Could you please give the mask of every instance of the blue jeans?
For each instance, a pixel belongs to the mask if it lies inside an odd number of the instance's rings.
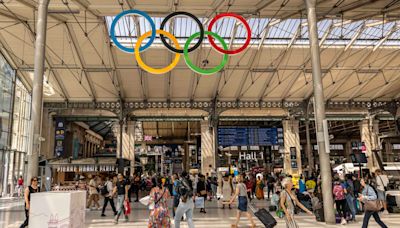
[[[117,202],[117,211],[118,211],[116,216],[115,219],[117,222],[118,220],[122,213],[123,214],[124,214],[125,218],[126,222],[128,220],[128,216],[126,215],[124,213],[124,205],[125,195],[118,195]]]
[[[348,194],[347,193],[346,198],[347,204],[352,215],[352,219],[355,220],[356,216],[356,210],[354,202],[354,197],[352,195]]]

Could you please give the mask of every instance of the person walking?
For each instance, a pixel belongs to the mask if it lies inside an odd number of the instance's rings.
[[[339,215],[341,218],[341,224],[344,225],[347,223],[346,218],[345,220],[346,215],[345,213],[346,201],[345,190],[339,179],[336,179],[334,183],[333,189],[333,193],[336,206],[336,209],[339,214]]]
[[[36,177],[32,177],[31,180],[31,185],[26,188],[25,191],[24,195],[25,203],[25,216],[26,218],[24,222],[20,227],[20,228],[24,228],[28,226],[29,224],[29,214],[30,210],[31,194],[35,193],[40,192],[40,187],[38,187],[38,178]]]
[[[225,205],[224,202],[228,202],[230,201],[233,194],[233,192],[232,179],[227,175],[225,175],[222,180],[221,185],[223,200],[222,199],[223,204],[222,209],[225,209]],[[231,204],[228,204],[229,209],[231,209]]]
[[[18,198],[20,198],[23,194],[24,181],[22,176],[19,176],[18,180],[17,181],[17,190]]]
[[[267,178],[267,198],[270,199],[271,192],[273,195],[274,193],[274,188],[275,180],[273,176],[272,175],[268,175]]]
[[[152,188],[150,192],[150,198],[149,202],[150,204],[154,203],[154,207],[150,212],[148,224],[148,228],[170,228],[170,220],[168,208],[168,199],[170,199],[170,193],[167,187],[165,186],[164,185],[161,177],[155,177],[155,187]]]
[[[284,220],[285,218],[286,226],[289,228],[298,228],[298,226],[295,220],[294,213],[295,215],[295,206],[298,206],[308,214],[313,216],[313,213],[300,203],[295,195],[292,191],[293,185],[292,178],[288,177],[287,177],[282,180],[282,185],[283,189],[280,195],[280,206],[283,211],[285,215]]]
[[[133,178],[132,184],[131,187],[132,192],[136,195],[136,198],[134,202],[139,202],[139,192],[141,183],[141,179],[139,174],[135,174]]]
[[[347,196],[345,196],[348,208],[350,211],[352,216],[351,221],[355,222],[356,220],[356,210],[354,202],[355,197],[354,192],[354,186],[351,173],[345,176],[346,180],[345,185],[346,195]]]
[[[173,187],[172,186],[173,203],[173,216],[175,217],[176,210],[179,204],[180,197],[179,192],[179,188],[181,184],[179,179],[178,174],[174,173],[172,177],[172,181]]]
[[[118,224],[119,217],[120,217],[123,213],[125,217],[125,222],[129,221],[128,220],[128,216],[124,214],[124,200],[129,200],[128,195],[130,184],[125,180],[123,175],[122,174],[118,174],[116,185],[113,190],[113,197],[116,193],[117,195],[117,215],[115,216],[114,223],[117,224]]]
[[[253,228],[257,227],[251,215],[248,211],[248,204],[247,189],[245,184],[244,183],[243,175],[240,174],[236,176],[237,180],[237,183],[235,193],[231,199],[228,205],[232,204],[235,198],[238,197],[238,208],[235,223],[231,225],[233,228],[237,228],[242,213],[245,213],[251,224],[251,227]]]
[[[103,187],[102,188],[101,192],[104,197],[104,202],[101,215],[103,217],[105,217],[105,210],[108,204],[109,202],[111,206],[115,216],[117,213],[114,202],[113,197],[113,193],[112,195],[113,189],[113,184],[110,180],[109,177],[106,177],[106,180]]]
[[[385,197],[389,180],[387,176],[381,172],[382,171],[378,169],[375,171],[376,175],[376,187],[378,200],[382,201],[384,209],[385,210],[381,213],[385,215],[389,214],[387,210],[387,208],[386,197]]]
[[[378,198],[374,190],[371,186],[367,184],[365,179],[362,178],[360,181],[361,186],[363,187],[362,194],[360,194],[359,198],[360,202],[372,201],[376,201]],[[363,220],[362,228],[367,228],[368,226],[369,221],[371,217],[372,216],[373,216],[376,222],[383,228],[387,228],[387,227],[381,220],[377,211],[370,211],[366,209],[365,212]]]
[[[193,211],[194,207],[193,196],[194,196],[193,192],[192,183],[186,171],[183,171],[181,175],[180,188],[179,186],[178,192],[180,196],[180,201],[176,211],[174,220],[175,228],[180,228],[180,224],[182,216],[185,214],[186,216],[186,220],[189,228],[194,228],[193,217]]]
[[[260,200],[264,199],[264,188],[265,186],[264,181],[263,181],[261,176],[259,176],[257,177],[256,188],[256,196],[258,200]]]
[[[197,184],[197,196],[199,197],[203,197],[204,199],[204,207],[200,209],[200,213],[206,213],[205,207],[205,203],[207,200],[207,186],[206,181],[204,175],[200,174],[199,176],[199,180]]]
[[[87,204],[87,208],[90,209],[92,205],[93,202],[94,204],[94,206],[98,209],[96,210],[100,210],[99,198],[99,194],[97,188],[98,187],[97,180],[96,176],[94,176],[89,182],[89,198]]]

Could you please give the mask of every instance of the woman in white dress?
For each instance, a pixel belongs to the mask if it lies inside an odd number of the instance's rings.
[[[229,175],[225,175],[222,180],[221,185],[222,192],[223,198],[223,202],[230,202],[228,201],[230,201],[233,194],[233,191],[232,180]],[[223,203],[223,205],[222,209],[225,209],[225,204]],[[229,209],[231,209],[231,205],[229,203],[228,205]]]

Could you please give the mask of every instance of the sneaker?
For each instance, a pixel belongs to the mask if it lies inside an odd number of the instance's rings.
[[[101,217],[106,217],[106,215],[105,214],[101,214]]]
[[[343,218],[342,217],[341,224],[342,225],[346,225],[347,223],[347,221]]]

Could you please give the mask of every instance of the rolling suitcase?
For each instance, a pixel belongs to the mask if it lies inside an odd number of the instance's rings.
[[[258,210],[251,204],[249,204],[249,207],[256,217],[264,224],[266,228],[272,228],[276,226],[277,225],[277,221],[275,219],[268,211],[263,208]]]

